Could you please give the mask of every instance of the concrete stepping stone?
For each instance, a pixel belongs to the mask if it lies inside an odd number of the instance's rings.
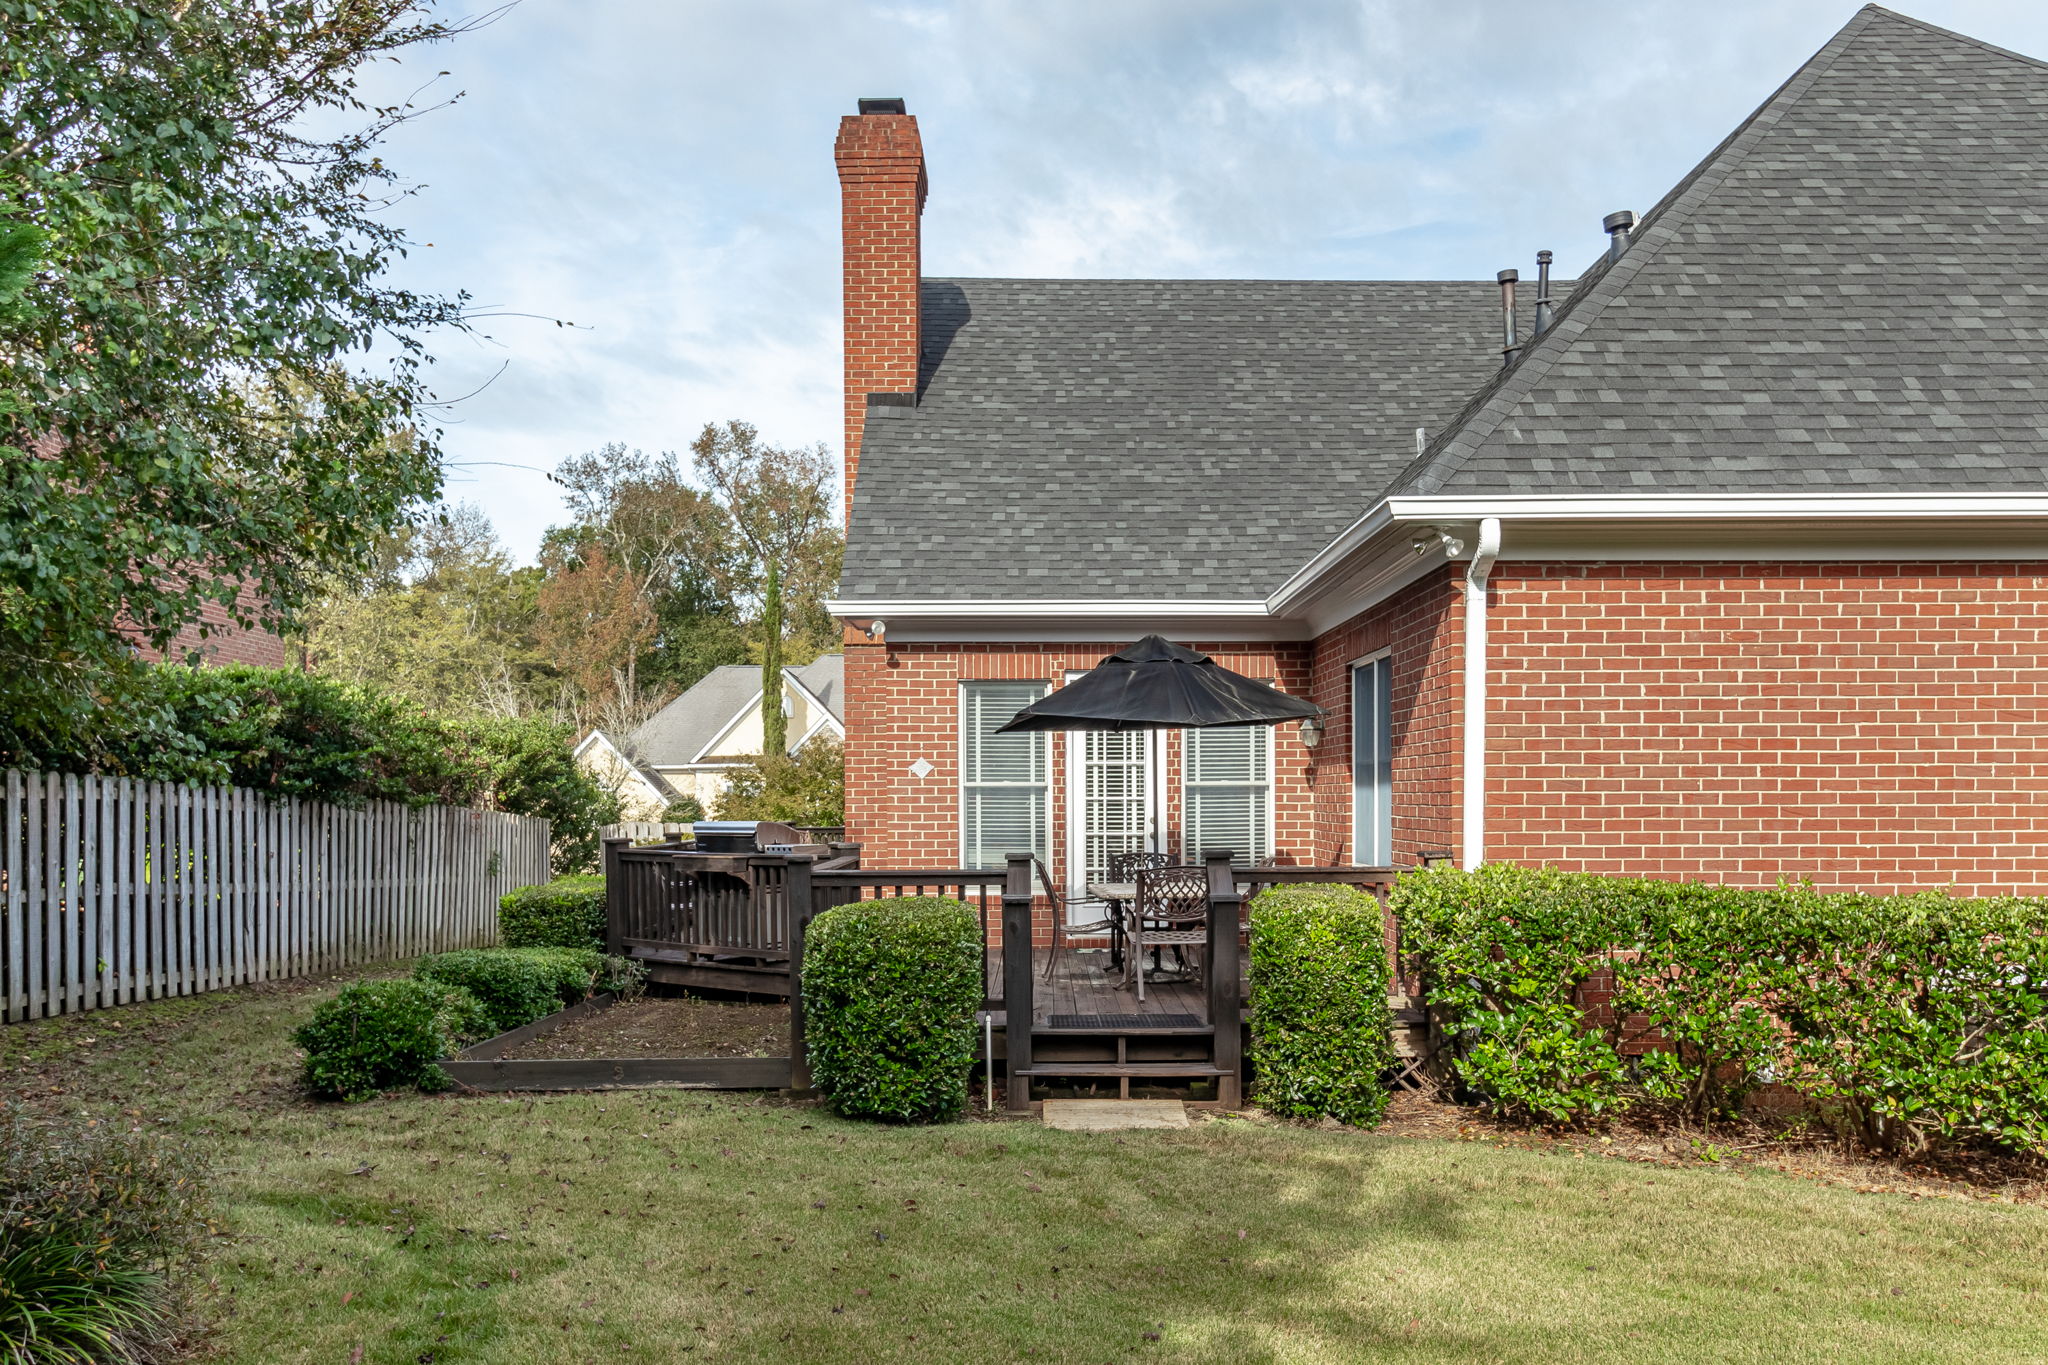
[[[1048,1099],[1042,1102],[1042,1121],[1044,1126],[1065,1131],[1094,1132],[1133,1129],[1181,1129],[1190,1126],[1184,1103],[1175,1100]]]

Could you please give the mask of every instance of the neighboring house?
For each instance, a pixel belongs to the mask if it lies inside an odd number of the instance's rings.
[[[2048,892],[2048,65],[1873,7],[1862,11],[1704,161],[1582,273],[1537,337],[1525,281],[1516,350],[1503,352],[1501,296],[1492,282],[921,280],[918,217],[928,187],[917,126],[898,101],[866,101],[838,132],[845,233],[848,546],[836,614],[847,623],[848,830],[875,867],[988,865],[1028,848],[1079,884],[1120,847],[1408,866],[1427,853],[1689,879]],[[994,736],[1011,713],[1120,644],[1157,630],[1328,708],[1322,733]]]
[[[576,747],[575,758],[607,789],[620,796],[624,820],[654,820],[677,797],[694,796],[709,814],[726,787],[731,769],[761,755],[764,745],[761,674],[758,666],[733,665],[717,668],[625,737],[617,739],[595,729]],[[783,696],[790,753],[822,734],[843,739],[843,656],[834,654],[783,671]]]
[[[167,659],[180,664],[196,652],[203,662],[211,664],[239,663],[272,668],[285,667],[289,659],[286,644],[280,636],[262,627],[246,628],[235,624],[227,609],[215,601],[203,602],[199,620],[183,628],[162,652],[142,644],[135,645],[136,656],[155,663]],[[238,591],[238,607],[253,616],[261,606],[255,588],[245,583]],[[209,633],[202,638],[202,624]]]

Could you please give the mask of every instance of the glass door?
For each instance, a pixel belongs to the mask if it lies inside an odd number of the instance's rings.
[[[1071,894],[1081,894],[1088,883],[1106,881],[1110,858],[1117,853],[1157,849],[1163,804],[1157,786],[1166,766],[1161,759],[1165,732],[1118,732],[1080,731],[1069,733],[1068,812],[1068,881]],[[1075,922],[1099,917],[1100,907],[1080,904],[1070,907]]]

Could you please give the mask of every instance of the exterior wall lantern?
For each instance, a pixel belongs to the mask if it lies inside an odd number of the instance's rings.
[[[1299,723],[1298,733],[1303,746],[1311,750],[1317,747],[1324,735],[1325,723],[1321,716],[1304,717]]]

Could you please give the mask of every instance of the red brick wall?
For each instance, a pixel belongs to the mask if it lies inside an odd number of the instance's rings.
[[[1805,877],[1825,888],[1954,887],[1970,894],[2048,889],[2048,565],[1548,565],[1502,562],[1492,576],[1488,852],[1495,859],[1670,878],[1769,884],[1780,876]]]
[[[849,516],[869,393],[914,393],[917,389],[920,340],[920,216],[927,190],[921,139],[914,115],[868,114],[842,118],[834,150],[841,185],[844,280],[844,495]]]
[[[289,659],[285,643],[278,635],[262,629],[244,629],[233,624],[225,608],[214,602],[203,603],[201,618],[213,632],[202,640],[198,625],[189,625],[179,632],[168,649],[161,653],[144,646],[137,649],[139,657],[153,661],[165,658],[181,662],[189,652],[197,650],[209,664],[241,663],[271,667],[284,667]],[[246,585],[239,591],[240,603],[245,611],[254,612],[259,605],[255,591]]]
[[[1491,859],[1661,877],[1766,884],[1789,875],[1832,889],[1946,887],[1969,893],[2048,893],[2048,565],[1550,565],[1507,562],[1493,572],[1488,737],[1488,854]],[[1390,646],[1393,650],[1395,864],[1409,867],[1424,850],[1458,848],[1463,642],[1461,568],[1455,565],[1306,645],[1195,645],[1242,672],[1270,674],[1329,709],[1326,737],[1310,752],[1285,728],[1276,740],[1277,847],[1303,863],[1351,860],[1349,663]],[[1103,645],[881,645],[848,644],[849,822],[871,865],[946,867],[958,857],[958,685],[963,679],[1050,678],[1100,661]],[[1055,751],[1055,859],[1064,857],[1064,761]],[[924,780],[906,771],[919,756],[935,765]]]
[[[959,704],[962,681],[1010,679],[1059,680],[1069,671],[1092,668],[1117,646],[1102,644],[877,644],[849,641],[846,647],[847,805],[848,838],[863,843],[862,864],[879,868],[951,868],[960,858]],[[1275,851],[1305,864],[1313,859],[1314,802],[1308,780],[1310,757],[1290,727],[1282,727],[1274,742]],[[1188,642],[1238,672],[1275,679],[1283,689],[1300,696],[1309,688],[1309,650],[1305,644],[1259,645]],[[1052,866],[1059,877],[1066,860],[1066,754],[1063,737],[1055,736],[1052,754]],[[1179,746],[1170,744],[1166,781],[1169,827],[1177,847],[1181,824]],[[923,779],[908,771],[921,758],[934,766]]]
[[[1383,649],[1392,649],[1393,837],[1395,866],[1414,866],[1424,851],[1457,849],[1462,688],[1462,598],[1457,569],[1447,568],[1439,575],[1418,582],[1381,605],[1320,636],[1313,644],[1313,699],[1329,713],[1325,738],[1314,753],[1314,861],[1328,866],[1353,862],[1351,664]]]

